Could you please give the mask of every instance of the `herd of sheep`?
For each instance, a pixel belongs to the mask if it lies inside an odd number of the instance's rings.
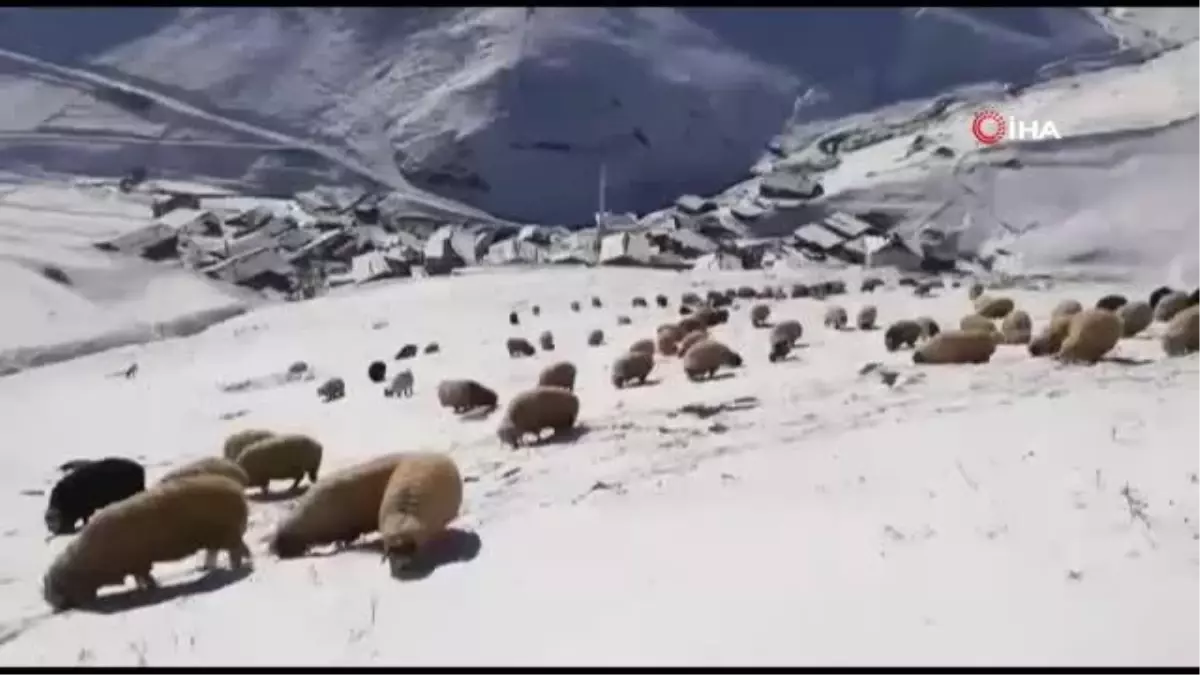
[[[344,548],[364,535],[379,532],[384,554],[397,572],[409,564],[460,515],[464,490],[461,472],[450,455],[432,452],[393,453],[320,476],[323,446],[309,436],[249,428],[229,436],[220,454],[175,468],[147,488],[142,465],[119,457],[73,463],[51,491],[44,521],[51,534],[67,534],[84,522],[74,538],[52,562],[43,579],[43,597],[57,610],[88,603],[104,585],[122,585],[130,575],[139,588],[154,588],[153,565],[205,552],[205,568],[217,565],[217,552],[226,551],[231,568],[241,568],[251,557],[244,539],[249,520],[248,488],[267,492],[272,480],[291,480],[294,491],[306,477],[312,484],[269,538],[269,550],[281,559],[302,555],[312,547],[331,544]],[[929,315],[896,320],[882,331],[883,347],[890,352],[910,347],[914,364],[980,364],[989,362],[999,344],[1024,345],[1032,357],[1052,356],[1066,363],[1097,363],[1123,339],[1137,335],[1156,322],[1164,325],[1160,339],[1165,355],[1176,356],[1200,351],[1200,307],[1196,295],[1159,287],[1144,301],[1108,294],[1088,309],[1074,299],[1061,301],[1037,333],[1032,318],[1010,298],[985,292],[983,285],[973,284],[967,293],[971,309],[954,329],[943,330]],[[722,368],[742,368],[743,356],[712,334],[742,308],[738,300],[755,300],[746,313],[752,328],[766,330],[763,348],[771,364],[787,359],[805,331],[799,320],[772,321],[771,299],[806,297],[827,301],[823,325],[838,332],[849,328],[849,313],[828,298],[847,292],[843,283],[756,290],[749,287],[682,295],[678,304],[678,319],[658,325],[653,335],[634,341],[610,364],[609,379],[615,389],[644,384],[657,365],[674,359],[690,382],[709,380]],[[576,427],[581,405],[575,390],[577,366],[566,360],[547,365],[528,389],[511,395],[495,432],[500,442],[513,448],[549,429],[559,437]],[[496,392],[474,379],[443,380],[435,390],[440,405],[457,413],[495,410],[501,402]],[[412,372],[405,368],[386,386],[385,395],[413,396]],[[504,343],[510,358],[525,358],[537,353],[532,342],[513,336]],[[856,314],[854,324],[859,331],[876,331],[877,308],[866,304]],[[318,393],[328,401],[345,395],[345,383],[338,378],[322,384]],[[386,364],[373,362],[366,373],[374,384],[386,379]],[[546,330],[536,339],[543,352],[555,351],[554,335]],[[586,340],[591,347],[604,344],[604,332],[595,329]],[[860,290],[870,293],[883,282],[869,279]],[[632,308],[649,308],[646,298],[634,297]],[[418,350],[410,344],[397,358],[411,358]],[[653,301],[662,310],[672,303],[660,294]],[[913,283],[919,298],[929,293],[929,287]],[[519,327],[522,318],[512,311],[508,323]],[[530,311],[536,318],[542,312],[536,304]]]

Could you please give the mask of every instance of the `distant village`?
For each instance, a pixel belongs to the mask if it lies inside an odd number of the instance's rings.
[[[245,197],[224,193],[203,194],[157,182],[123,180],[122,192],[149,191],[151,224],[95,246],[100,249],[159,261],[174,260],[208,277],[292,300],[312,298],[331,288],[392,278],[443,275],[468,266],[543,265],[617,265],[685,269],[750,269],[784,263],[801,267],[807,261],[897,268],[908,273],[954,268],[956,244],[931,235],[914,244],[890,232],[894,224],[878,214],[853,214],[812,208],[821,191],[816,183],[767,177],[752,196],[729,208],[693,195],[680,197],[672,207],[639,219],[630,214],[598,214],[595,225],[578,228],[538,225],[506,225],[450,219],[411,208],[397,195],[317,189],[288,199]],[[754,232],[791,232],[781,237],[755,237]]]

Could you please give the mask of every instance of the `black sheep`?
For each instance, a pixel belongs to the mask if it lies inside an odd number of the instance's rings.
[[[74,529],[78,521],[82,520],[85,524],[95,511],[145,490],[145,469],[137,462],[126,458],[110,457],[91,462],[75,464],[75,468],[57,482],[51,491],[44,521],[49,531],[54,535],[66,534]]]
[[[386,364],[381,361],[373,361],[368,368],[368,376],[371,381],[375,383],[380,383],[385,379],[387,370]]]

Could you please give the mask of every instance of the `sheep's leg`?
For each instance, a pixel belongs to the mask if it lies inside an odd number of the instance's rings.
[[[259,493],[260,496],[265,496],[268,494],[269,486],[269,481],[263,483],[259,485],[260,492]]]
[[[205,571],[214,571],[218,566],[218,553],[217,549],[207,549],[205,552],[204,558],[201,569]]]
[[[288,491],[293,492],[297,491],[304,476],[303,472],[302,474],[296,476],[293,483],[290,487]]]
[[[244,541],[239,540],[238,542],[226,550],[229,564],[232,570],[238,570],[243,568],[246,562],[251,556],[249,549]]]

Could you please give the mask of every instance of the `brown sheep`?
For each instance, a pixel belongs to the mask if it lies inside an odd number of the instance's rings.
[[[1180,291],[1172,291],[1160,299],[1158,304],[1155,308],[1154,315],[1154,319],[1159,322],[1168,322],[1178,313],[1188,306],[1188,298],[1187,294]]]
[[[674,341],[677,341],[683,337],[686,333],[678,324],[670,323],[659,325],[656,329],[656,337],[660,338],[665,336]]]
[[[673,356],[678,354],[678,340],[673,338],[674,334],[660,334],[656,340],[656,348],[659,354],[666,356]]]
[[[762,328],[766,326],[770,315],[770,308],[768,305],[759,303],[751,307],[750,316],[752,326],[756,328]]]
[[[824,326],[838,330],[842,330],[848,325],[848,316],[846,310],[842,307],[838,305],[830,305],[826,310],[824,316]]]
[[[789,346],[793,346],[803,336],[803,328],[801,323],[796,320],[789,319],[780,322],[773,327],[770,333],[770,343],[774,344],[778,342],[786,342]]]
[[[291,558],[303,555],[310,547],[333,543],[343,548],[364,534],[378,530],[378,513],[389,478],[407,453],[392,453],[333,472],[312,486],[296,506],[277,527],[269,542],[270,551],[281,558]]]
[[[1148,327],[1153,323],[1153,309],[1146,301],[1134,301],[1120,307],[1117,314],[1122,320],[1123,331],[1122,336],[1127,338],[1132,337]]]
[[[924,333],[922,327],[917,321],[904,319],[894,322],[886,330],[884,336],[885,348],[889,351],[896,351],[902,346],[913,348]]]
[[[1170,357],[1180,357],[1200,350],[1200,305],[1193,305],[1175,314],[1163,332],[1163,352]]]
[[[535,348],[526,339],[514,337],[506,340],[506,348],[509,356],[513,358],[528,357],[533,356],[536,352]]]
[[[984,295],[975,300],[975,310],[977,314],[986,318],[993,319],[1000,319],[1008,315],[1015,307],[1015,303],[1011,298],[998,296],[990,296]]]
[[[541,333],[538,339],[540,347],[544,351],[555,351],[555,344],[554,337],[551,331],[547,330]]]
[[[712,378],[721,366],[740,367],[743,363],[742,357],[722,343],[712,339],[706,339],[690,347],[688,351],[683,355],[683,368],[688,378],[693,381],[698,381],[705,377]]]
[[[968,287],[968,299],[974,303],[984,292],[984,287],[981,283],[975,282]]]
[[[557,436],[568,431],[574,427],[578,417],[580,406],[578,397],[570,391],[552,387],[539,387],[519,394],[513,397],[508,406],[503,419],[497,431],[497,435],[501,441],[515,449],[520,446],[523,436],[531,433],[538,436],[546,428],[551,428]]]
[[[168,472],[159,479],[159,485],[188,477],[199,475],[217,475],[226,477],[244,487],[249,485],[250,480],[245,470],[235,462],[223,457],[207,457],[183,465]]]
[[[1029,342],[1028,349],[1030,355],[1036,357],[1051,355],[1058,352],[1069,331],[1074,314],[1052,316],[1046,327]]]
[[[1164,352],[1169,356],[1179,356],[1200,351],[1200,307],[1192,305],[1175,314],[1168,324],[1162,336],[1162,344]]]
[[[263,494],[267,492],[271,479],[292,479],[293,483],[288,490],[296,490],[306,474],[313,483],[317,480],[323,452],[321,444],[309,436],[297,434],[281,434],[257,442],[246,447],[236,460],[249,477],[248,486],[258,486]]]
[[[1119,294],[1110,294],[1104,296],[1097,301],[1094,308],[1115,312],[1120,309],[1128,303],[1128,299],[1124,296]]]
[[[1088,309],[1072,317],[1068,332],[1056,356],[1061,361],[1068,363],[1096,363],[1117,345],[1122,333],[1121,319],[1113,312],[1102,309]]]
[[[644,353],[654,355],[656,346],[654,340],[646,339],[641,339],[636,341],[629,347],[628,352],[631,353]]]
[[[494,408],[497,404],[498,398],[495,392],[474,380],[466,379],[451,379],[440,382],[437,389],[439,404],[444,408],[451,408],[455,414],[478,408]]]
[[[1051,317],[1069,317],[1079,313],[1083,310],[1081,303],[1072,299],[1066,299],[1059,302],[1051,312]]]
[[[102,586],[123,584],[127,576],[133,576],[138,586],[146,590],[158,587],[151,571],[155,563],[180,560],[200,551],[205,551],[205,567],[216,567],[218,551],[227,551],[231,568],[240,569],[251,555],[243,539],[248,523],[249,509],[241,486],[224,476],[198,475],[169,482],[110,505],[96,512],[76,537],[53,561],[43,578],[43,597],[56,611],[88,603]]]
[[[463,499],[463,481],[461,473],[453,459],[446,454],[430,452],[415,452],[404,456],[390,475],[380,502],[377,517],[384,559],[389,562],[394,575],[401,573],[427,545],[445,532],[447,526],[459,515]]]
[[[689,333],[680,340],[677,345],[677,353],[681,356],[686,355],[688,349],[697,343],[708,338],[707,331],[700,329]]]
[[[1023,310],[1013,310],[1001,321],[1000,332],[1003,343],[1013,345],[1028,344],[1032,337],[1032,320],[1028,313]]]
[[[863,331],[874,330],[878,313],[877,308],[873,305],[866,305],[860,309],[856,316],[856,325],[859,330]]]
[[[235,462],[237,458],[246,447],[256,442],[269,438],[275,434],[271,431],[260,429],[247,429],[233,433],[229,436],[224,443],[223,450],[223,457]]]
[[[989,362],[996,348],[996,343],[988,333],[977,331],[952,330],[942,332],[917,348],[913,354],[913,362],[917,364],[980,364]]]
[[[790,296],[792,299],[796,299],[809,297],[810,292],[808,286],[801,283],[796,283],[792,285],[790,292]]]
[[[992,320],[977,314],[973,314],[962,317],[959,324],[959,329],[965,331],[974,331],[983,332],[993,336],[994,339],[998,339],[999,334],[994,322]]]
[[[723,324],[727,322],[729,317],[729,310],[706,307],[699,310],[695,313],[695,319],[703,323],[704,326],[709,327]]]
[[[802,325],[796,320],[786,320],[773,327],[769,336],[770,350],[768,356],[769,362],[776,362],[786,358],[803,332]]]
[[[930,338],[935,336],[940,333],[940,327],[935,320],[927,316],[920,316],[915,319],[915,322],[919,324],[921,328],[921,333],[923,338]]]
[[[698,315],[686,317],[678,322],[677,327],[680,333],[680,338],[692,332],[700,330],[705,330],[708,326],[707,322]]]
[[[612,365],[611,376],[611,381],[615,388],[620,389],[633,380],[640,384],[644,384],[654,365],[653,354],[643,352],[632,352],[619,356]]]
[[[594,329],[587,335],[587,344],[594,347],[604,345],[604,332],[600,329]]]
[[[574,365],[567,361],[560,361],[552,364],[543,369],[539,375],[537,383],[537,387],[560,387],[569,390],[573,390],[576,377],[576,369]]]
[[[703,301],[699,295],[694,292],[685,292],[681,295],[680,304],[686,306],[691,305],[695,305],[697,306],[703,304]]]
[[[757,293],[754,288],[747,286],[741,286],[736,289],[736,297],[743,299],[752,299],[756,297]]]
[[[616,323],[621,326],[629,325],[633,322],[630,317],[623,315],[618,315],[616,318]]]

